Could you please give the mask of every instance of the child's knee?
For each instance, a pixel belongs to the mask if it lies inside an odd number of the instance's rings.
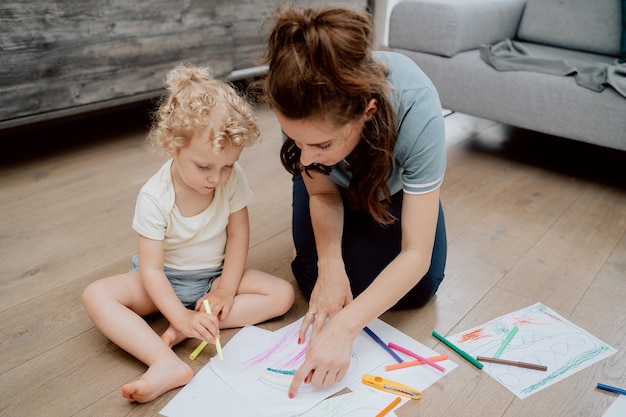
[[[295,301],[295,292],[292,284],[286,280],[280,279],[282,281],[280,287],[279,291],[276,292],[279,293],[280,304],[281,308],[281,315],[287,312],[292,306]]]
[[[87,285],[83,291],[82,299],[83,301],[83,306],[87,307],[90,306],[97,297],[97,293],[96,295],[97,290],[95,287],[95,282],[93,282],[88,285]]]
[[[104,293],[103,289],[103,285],[101,281],[94,281],[87,285],[83,291],[82,296],[82,302],[84,307],[89,310],[91,308],[97,305],[100,300],[101,302]]]

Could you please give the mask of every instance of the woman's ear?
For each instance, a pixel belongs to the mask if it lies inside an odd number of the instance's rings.
[[[368,104],[365,110],[365,120],[368,121],[376,114],[378,108],[378,104],[377,99],[373,98],[368,102]]]

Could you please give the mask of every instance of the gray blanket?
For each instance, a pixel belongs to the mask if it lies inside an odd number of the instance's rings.
[[[615,60],[615,64],[578,62],[558,58],[554,59],[533,56],[527,48],[517,42],[507,39],[492,45],[481,45],[480,50],[480,56],[485,62],[494,68],[501,71],[516,70],[532,71],[563,76],[573,75],[578,85],[599,92],[603,91],[606,85],[613,87],[622,96],[626,97],[626,65]]]

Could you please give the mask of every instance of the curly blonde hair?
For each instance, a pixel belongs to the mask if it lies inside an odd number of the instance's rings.
[[[226,145],[237,146],[248,146],[258,142],[260,137],[257,119],[249,102],[237,93],[231,85],[213,78],[209,68],[202,68],[187,63],[179,65],[168,72],[165,80],[167,93],[160,100],[153,116],[153,123],[147,137],[148,144],[157,153],[166,153],[171,156],[175,156],[181,148],[187,147],[194,136],[200,133],[210,141],[214,151],[219,153]]]

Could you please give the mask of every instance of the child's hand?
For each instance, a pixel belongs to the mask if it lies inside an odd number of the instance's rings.
[[[216,288],[210,290],[209,293],[197,301],[195,309],[199,311],[204,311],[204,307],[202,305],[204,299],[208,299],[212,314],[218,317],[220,321],[225,320],[232,307],[234,300],[234,295],[223,289]]]
[[[186,336],[195,338],[206,341],[210,343],[215,343],[215,341],[219,336],[219,322],[216,315],[207,313],[204,310],[200,311],[188,311],[184,318],[182,319],[177,328],[180,331]]]

